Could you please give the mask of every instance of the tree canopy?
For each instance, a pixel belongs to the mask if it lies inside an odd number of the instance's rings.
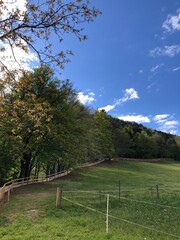
[[[69,61],[67,55],[72,54],[72,50],[63,51],[60,44],[64,38],[64,34],[71,33],[77,37],[80,41],[86,39],[87,37],[83,32],[84,23],[92,22],[97,15],[101,13],[99,10],[92,6],[89,0],[76,0],[72,1],[56,0],[43,0],[39,1],[27,0],[22,0],[21,2],[15,1],[0,1],[0,52],[7,52],[9,48],[14,61],[17,61],[17,57],[14,49],[19,48],[26,53],[34,53],[41,63],[48,64],[54,64],[62,68],[64,67],[64,63]],[[5,57],[0,60],[1,71],[9,71],[9,67],[6,63],[6,54]],[[57,39],[58,42],[54,48],[53,44],[53,40]],[[39,39],[41,48],[39,48],[37,42]],[[20,68],[22,62],[18,62]]]

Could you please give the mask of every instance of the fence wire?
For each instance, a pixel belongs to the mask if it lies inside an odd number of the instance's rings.
[[[169,236],[173,237],[177,239],[180,239],[180,236],[175,235],[170,233],[155,229],[151,227],[147,226],[137,223],[130,221],[129,220],[117,217],[110,214],[108,214],[109,217],[117,220],[125,222],[125,223],[133,225],[139,227],[150,230],[151,231],[155,232]],[[63,198],[63,199],[75,205],[85,208],[89,210],[105,216],[106,216],[106,213],[100,211],[95,209],[76,202],[71,200],[64,197]]]

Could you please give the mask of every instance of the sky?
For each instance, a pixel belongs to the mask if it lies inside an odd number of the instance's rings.
[[[79,100],[85,105],[94,109],[103,109],[110,115],[126,121],[132,121],[140,123],[149,128],[180,135],[180,99],[179,95],[180,87],[180,0],[153,0],[149,1],[141,0],[91,0],[92,4],[99,8],[102,11],[102,15],[98,16],[93,23],[85,25],[84,33],[88,35],[88,41],[80,42],[71,35],[66,36],[65,40],[61,46],[53,39],[53,45],[59,49],[71,49],[74,53],[70,63],[66,64],[64,70],[60,76],[60,79],[70,79],[78,93]],[[32,52],[29,56],[29,60],[33,61],[37,59]],[[17,56],[27,58],[22,53],[18,52]],[[25,68],[29,68],[28,62]]]
[[[122,120],[140,123],[149,128],[180,135],[180,28],[180,0],[153,0],[149,1],[139,0],[97,0],[92,2],[102,11],[102,15],[97,18],[93,24],[86,26],[85,31],[88,35],[88,39],[85,43],[80,43],[70,40],[66,42],[67,46],[72,48],[75,54],[70,64],[66,65],[62,77],[67,78],[73,81],[75,87],[79,92],[79,99],[83,104],[96,109],[104,109],[109,114]]]

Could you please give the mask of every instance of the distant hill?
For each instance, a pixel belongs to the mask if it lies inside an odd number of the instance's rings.
[[[167,133],[148,128],[140,124],[133,122],[129,122],[125,121],[109,116],[109,120],[112,128],[112,136],[115,149],[117,156],[126,157],[149,158],[173,158],[180,161],[180,137]]]

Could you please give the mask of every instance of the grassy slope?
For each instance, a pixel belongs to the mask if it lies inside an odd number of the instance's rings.
[[[170,233],[174,235],[180,236],[180,195],[179,189],[180,185],[180,164],[175,163],[171,164],[134,163],[126,162],[115,163],[115,162],[110,165],[104,164],[88,169],[80,169],[69,176],[49,183],[30,185],[25,188],[20,188],[15,190],[12,196],[11,202],[7,204],[0,218],[0,240],[6,240],[51,239],[73,240],[82,239],[88,240],[121,239],[127,240],[152,239],[178,239],[173,237],[126,223],[120,220],[121,218],[162,231]],[[84,205],[105,213],[106,207],[106,193],[110,193],[110,214],[119,219],[109,219],[109,234],[105,234],[105,216],[73,204],[63,200],[63,205],[62,209],[55,209],[55,196],[56,188],[62,184],[64,187],[63,197]],[[170,205],[179,207],[179,209],[167,208],[155,205],[149,205],[124,199],[123,197],[156,203]],[[156,198],[155,184],[165,184],[160,186],[160,199]],[[118,184],[120,179],[121,185],[121,200],[119,203],[118,194]],[[74,192],[74,189],[93,191],[95,192]],[[154,186],[153,193],[149,188]],[[101,189],[101,195],[98,193]]]

